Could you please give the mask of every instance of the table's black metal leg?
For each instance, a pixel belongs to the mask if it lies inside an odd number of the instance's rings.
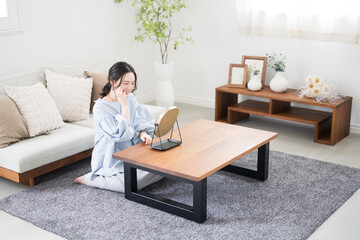
[[[241,167],[232,165],[229,165],[223,168],[222,170],[234,173],[252,178],[258,179],[264,181],[268,178],[268,174],[269,156],[269,143],[267,143],[258,148],[257,165],[257,170],[254,170]]]
[[[207,177],[200,181],[193,181],[179,177],[167,174],[153,170],[141,167],[131,164],[124,162],[125,196],[126,199],[134,201],[172,214],[200,223],[204,222],[206,220],[207,202]],[[137,189],[137,181],[136,170],[141,169],[147,171],[160,175],[178,180],[184,182],[189,183],[193,185],[193,206],[191,206],[181,203],[141,190]]]
[[[127,199],[131,199],[131,192],[136,192],[137,190],[137,172],[135,168],[131,168],[128,164],[124,164],[124,169],[125,193],[125,198]]]
[[[201,223],[205,221],[207,217],[207,178],[206,178],[199,182],[195,182],[193,185],[193,209],[195,221]]]
[[[267,143],[259,148],[258,150],[257,165],[257,176],[256,178],[263,181],[267,180],[268,176],[269,158],[269,143]]]

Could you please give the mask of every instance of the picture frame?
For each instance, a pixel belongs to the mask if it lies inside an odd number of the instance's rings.
[[[267,57],[257,56],[243,56],[242,59],[242,64],[244,64],[248,66],[247,71],[247,83],[250,79],[251,75],[251,67],[256,67],[256,69],[260,70],[261,78],[262,88],[264,88],[265,82],[266,71],[267,63]]]
[[[246,82],[247,78],[248,66],[244,64],[230,64],[229,67],[228,86],[229,87],[246,88]]]

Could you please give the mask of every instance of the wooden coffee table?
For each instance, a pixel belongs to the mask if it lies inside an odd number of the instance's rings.
[[[142,143],[113,154],[113,158],[124,161],[125,187],[125,198],[170,213],[201,223],[205,221],[207,216],[207,177],[219,170],[224,170],[264,181],[268,176],[269,148],[269,142],[278,136],[277,133],[265,131],[201,119],[181,127],[181,134],[183,141],[181,145],[166,151],[153,150],[150,146],[146,146]],[[140,169],[187,183],[193,184],[193,206],[186,205],[139,189],[137,187],[137,182],[136,169]],[[231,163],[258,148],[257,167],[257,171],[253,170],[231,165]],[[175,134],[175,138],[179,137]]]

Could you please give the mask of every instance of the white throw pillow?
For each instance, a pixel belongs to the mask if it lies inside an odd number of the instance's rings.
[[[56,129],[62,127],[64,123],[54,101],[48,92],[43,84],[39,82],[31,86],[16,87],[8,86],[4,86],[6,93],[16,104],[20,112],[26,120],[28,127],[29,135],[32,137],[48,131]]]
[[[47,88],[50,94],[53,98],[60,113],[64,121],[78,121],[82,120],[89,119],[89,114],[91,97],[92,87],[93,83],[91,78],[83,78],[73,77],[57,73],[47,70],[46,73]]]

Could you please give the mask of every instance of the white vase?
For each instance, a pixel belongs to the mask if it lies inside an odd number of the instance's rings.
[[[270,82],[270,89],[275,92],[280,93],[286,91],[288,87],[288,81],[285,76],[283,72],[276,72],[275,76],[274,77]]]
[[[164,107],[170,107],[174,105],[174,92],[172,83],[171,79],[172,80],[174,64],[175,63],[171,62],[167,64],[163,64],[160,62],[155,62],[154,64],[155,70],[155,74],[157,82],[156,87],[156,95],[155,97],[156,105]]]
[[[262,88],[261,77],[260,75],[253,75],[250,80],[247,85],[247,88],[252,91],[258,91]]]

